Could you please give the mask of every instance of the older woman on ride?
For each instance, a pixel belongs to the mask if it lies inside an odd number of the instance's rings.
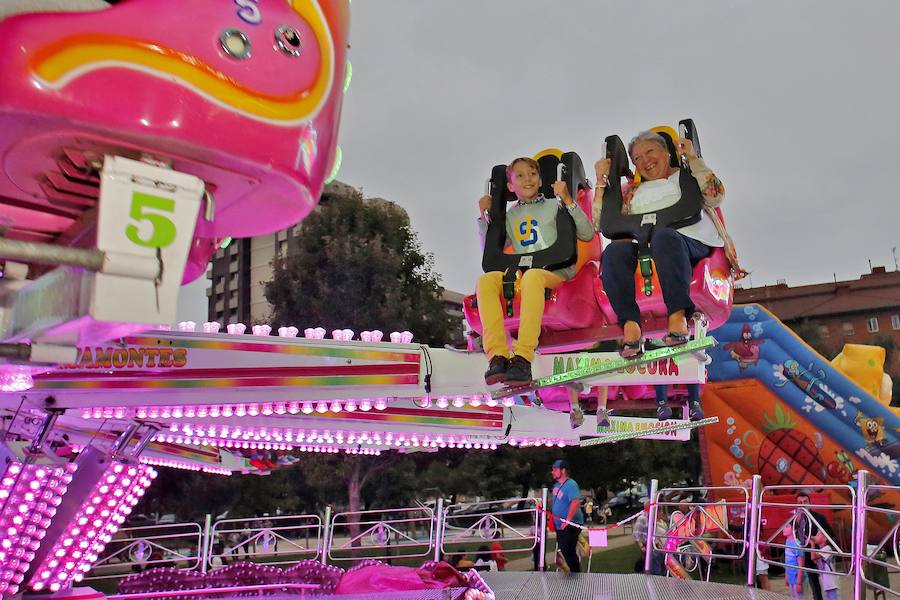
[[[676,346],[688,342],[688,319],[696,311],[689,292],[694,264],[711,254],[712,248],[726,246],[727,232],[713,209],[723,201],[725,187],[697,154],[691,140],[679,139],[675,143],[679,155],[687,159],[691,175],[697,180],[704,199],[704,209],[697,223],[677,229],[664,227],[655,228],[650,239],[650,252],[654,260],[668,314],[668,332],[664,339],[665,346]],[[640,183],[631,185],[623,194],[622,212],[635,214],[658,211],[674,204],[681,199],[680,170],[671,165],[669,149],[664,138],[653,131],[643,131],[630,141],[628,152],[640,177]],[[640,312],[635,296],[634,275],[638,258],[638,244],[631,240],[617,240],[608,244],[602,255],[602,280],[606,293],[623,329],[622,356],[628,358],[640,355],[645,348],[640,322]],[[610,170],[610,159],[604,158],[595,163],[598,193],[605,186]],[[735,255],[730,239],[726,249],[730,259]]]

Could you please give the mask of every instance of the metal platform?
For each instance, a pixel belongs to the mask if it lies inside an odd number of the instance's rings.
[[[773,592],[740,586],[634,574],[566,574],[554,572],[541,573],[503,572],[482,572],[482,576],[496,594],[496,600],[783,600],[786,596]],[[446,600],[457,597],[460,589],[454,589],[452,594],[447,590],[400,591],[396,592],[323,596],[314,594],[298,595],[272,595],[262,596],[268,600],[365,600]],[[216,596],[217,600],[229,600],[240,596]]]
[[[481,574],[495,592],[497,600],[748,600],[783,600],[785,596],[777,593],[742,586],[702,582],[636,574],[565,574],[553,572],[545,573],[489,573]]]

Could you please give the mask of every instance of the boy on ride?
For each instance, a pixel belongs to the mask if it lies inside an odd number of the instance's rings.
[[[531,367],[540,332],[545,300],[545,289],[553,289],[575,276],[575,265],[554,271],[532,268],[525,271],[520,281],[521,305],[518,338],[509,349],[504,326],[504,313],[502,297],[503,273],[499,271],[488,272],[480,277],[477,287],[477,300],[483,328],[483,345],[490,362],[484,378],[487,384],[527,385],[532,381]],[[577,239],[589,242],[595,232],[588,218],[572,197],[564,181],[555,181],[552,189],[561,203],[550,201],[541,194],[540,167],[534,159],[521,157],[512,161],[506,169],[508,189],[516,195],[517,203],[506,212],[506,236],[516,254],[532,253],[549,247],[557,241],[556,216],[559,210],[568,210],[575,222]],[[480,224],[483,233],[487,227],[483,214],[491,207],[491,196],[484,196],[479,200]]]

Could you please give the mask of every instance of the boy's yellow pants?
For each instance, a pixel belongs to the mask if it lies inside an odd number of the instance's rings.
[[[486,273],[479,279],[477,287],[477,302],[483,329],[483,343],[485,352],[489,358],[499,355],[508,357],[512,354],[520,355],[532,363],[538,342],[545,302],[545,289],[554,289],[566,280],[544,269],[528,269],[521,278],[520,285],[521,298],[518,337],[510,352],[504,327],[504,299],[502,295],[503,273],[498,271]]]

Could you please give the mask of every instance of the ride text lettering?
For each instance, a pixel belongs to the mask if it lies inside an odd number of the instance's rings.
[[[74,363],[61,366],[68,369],[135,369],[158,368],[180,368],[187,365],[187,349],[183,348],[143,347],[138,348],[132,347],[125,348],[119,347],[88,347],[79,349],[78,360]]]
[[[679,366],[671,356],[655,361],[635,365],[631,364],[619,369],[618,373],[622,374],[626,373],[630,374],[636,372],[642,375],[654,375],[674,377],[679,375]],[[610,363],[611,359],[579,357],[568,356],[568,357],[556,356],[554,360],[553,374],[555,375],[582,368],[599,366]]]

